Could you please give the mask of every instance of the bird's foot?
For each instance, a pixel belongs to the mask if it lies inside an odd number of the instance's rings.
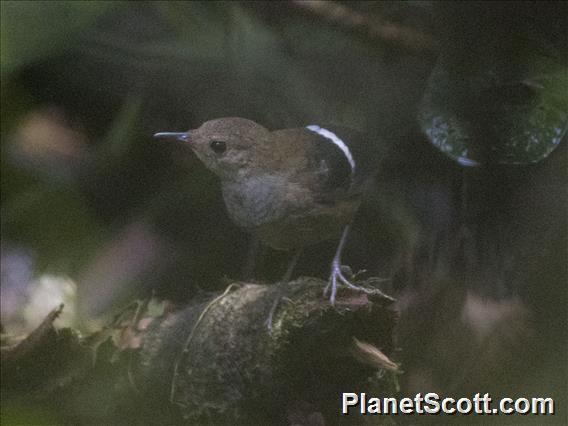
[[[368,294],[376,294],[384,297],[388,299],[393,300],[392,298],[376,288],[371,289],[355,285],[344,274],[348,274],[352,280],[357,277],[361,272],[353,274],[350,267],[340,264],[340,262],[334,260],[332,263],[330,278],[324,290],[324,296],[329,295],[329,300],[331,305],[335,304],[338,285],[343,285],[352,290],[362,292]],[[390,281],[387,279],[380,279],[380,281]]]
[[[267,327],[268,331],[272,331],[274,315],[283,298],[283,296],[281,295],[277,295],[270,310],[267,318],[265,322],[265,326]]]
[[[276,313],[282,302],[289,303],[293,301],[286,295],[289,295],[291,291],[294,292],[294,289],[290,290],[288,286],[289,282],[280,282],[275,285],[275,289],[273,290],[277,293],[274,296],[274,301],[272,305],[267,318],[265,322],[268,331],[272,331],[273,325],[273,321]]]

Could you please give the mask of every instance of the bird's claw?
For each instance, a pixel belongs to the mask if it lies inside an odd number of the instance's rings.
[[[391,297],[385,294],[378,289],[371,289],[355,285],[347,279],[343,271],[347,271],[351,278],[355,278],[360,273],[353,274],[348,266],[344,266],[334,262],[332,265],[329,281],[324,290],[324,296],[327,296],[330,292],[329,300],[331,305],[335,304],[338,285],[341,284],[350,289],[368,294],[379,294],[386,298],[393,300]],[[387,279],[381,279],[377,278],[377,282],[390,281]]]
[[[268,330],[268,331],[272,331],[273,323],[273,319],[275,312],[277,308],[280,303],[280,297],[277,297],[272,306],[266,319],[264,323]]]
[[[347,276],[351,279],[353,279],[361,272],[354,273],[351,267],[347,265],[339,265],[339,269],[341,273],[342,273],[344,277]]]
[[[334,306],[335,302],[338,284],[340,283],[349,288],[353,290],[368,293],[372,293],[372,290],[357,286],[351,283],[344,275],[343,270],[345,270],[350,276],[354,276],[351,270],[348,266],[342,266],[337,262],[333,262],[332,265],[329,281],[327,285],[324,290],[324,297],[330,292],[330,297],[329,299],[331,304]]]
[[[267,328],[269,332],[271,332],[273,327],[273,320],[276,312],[278,308],[282,302],[290,303],[294,303],[293,302],[291,298],[285,296],[283,292],[275,297],[275,299],[272,305],[267,318],[264,323]]]

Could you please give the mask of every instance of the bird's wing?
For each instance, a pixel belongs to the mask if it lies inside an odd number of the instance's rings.
[[[322,180],[320,184],[324,190],[333,192],[344,190],[347,196],[357,194],[362,191],[366,183],[373,179],[378,171],[379,156],[376,144],[367,136],[355,130],[337,126],[327,125],[323,126],[313,125],[305,128],[313,135],[310,140],[311,147],[308,151],[308,156],[313,163],[322,163]]]

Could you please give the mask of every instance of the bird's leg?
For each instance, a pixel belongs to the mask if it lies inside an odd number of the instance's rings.
[[[341,283],[351,289],[367,293],[379,293],[390,299],[390,297],[384,294],[377,289],[373,290],[357,286],[351,283],[345,276],[342,270],[341,259],[341,255],[350,230],[350,225],[347,225],[344,229],[331,266],[331,272],[328,284],[327,285],[324,290],[324,296],[327,296],[328,292],[330,292],[330,302],[333,306],[335,302],[338,284]]]
[[[332,262],[330,278],[328,283],[324,290],[324,297],[331,291],[330,298],[330,303],[334,305],[337,291],[338,279],[349,287],[352,288],[357,288],[346,279],[341,270],[341,255],[349,233],[350,225],[346,225],[344,229],[335,254]]]
[[[294,255],[291,260],[284,275],[281,280],[277,284],[277,290],[280,294],[277,295],[270,310],[269,315],[267,319],[266,324],[269,330],[273,329],[272,328],[272,324],[274,315],[283,297],[284,291],[281,286],[284,286],[290,281],[291,277],[303,250],[299,249]]]
[[[241,272],[242,277],[245,281],[249,281],[254,279],[255,274],[255,270],[258,274],[258,271],[262,265],[262,263],[264,252],[262,244],[260,239],[257,235],[253,234],[249,242],[248,250],[245,261],[245,264]]]
[[[284,275],[280,281],[282,283],[287,283],[289,282],[291,278],[295,268],[301,255],[303,250],[299,248],[293,256],[290,262]]]

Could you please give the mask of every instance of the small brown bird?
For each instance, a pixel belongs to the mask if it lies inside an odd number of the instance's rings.
[[[341,255],[349,230],[349,226],[361,202],[361,196],[367,184],[371,182],[377,171],[378,155],[375,145],[352,130],[317,126],[271,131],[252,121],[242,118],[220,118],[205,122],[199,129],[179,133],[167,132],[155,133],[156,138],[174,138],[187,144],[207,167],[220,178],[224,200],[229,214],[234,223],[248,231],[259,236],[260,240],[273,248],[283,250],[299,250],[307,246],[342,235],[332,264],[329,283],[323,294],[330,292],[330,302],[334,305],[338,283],[356,290],[368,291],[353,284],[346,278],[341,269]]]

